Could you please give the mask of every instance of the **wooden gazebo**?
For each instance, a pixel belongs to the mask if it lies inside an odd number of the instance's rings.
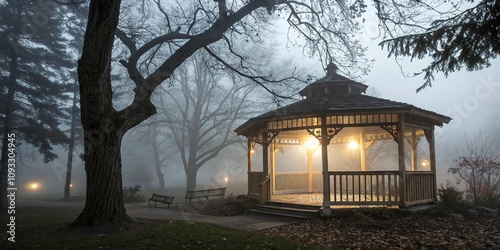
[[[434,127],[449,123],[451,118],[407,104],[369,96],[363,94],[368,86],[339,75],[335,64],[331,63],[327,67],[327,75],[300,91],[302,100],[250,119],[234,131],[248,138],[248,194],[258,198],[262,204],[281,194],[321,193],[323,198],[322,205],[324,215],[331,215],[331,205],[398,205],[402,207],[436,201],[436,165]],[[306,147],[311,138],[317,139],[316,146],[321,148],[321,171],[314,171],[312,165],[312,150],[307,149],[308,155],[307,171],[287,171],[294,163],[276,164],[276,150],[280,149],[285,157],[289,153],[296,158],[297,148]],[[394,140],[394,169],[367,166],[367,154],[376,143]],[[358,145],[359,155],[356,169],[344,169],[339,162],[334,160],[342,157],[340,147],[352,145]],[[257,145],[261,145],[262,171],[253,170],[253,155]],[[419,146],[423,140],[428,144],[425,155],[419,155]],[[390,161],[389,157],[379,159],[380,166]],[[277,167],[283,171],[276,171]]]

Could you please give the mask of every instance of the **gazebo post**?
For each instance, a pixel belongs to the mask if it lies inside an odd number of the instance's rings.
[[[252,145],[252,141],[249,136],[247,143],[247,161],[248,165],[247,180],[249,180],[250,180],[250,174],[252,171],[252,152],[253,148]],[[252,190],[252,186],[251,188],[252,183],[249,181],[248,182],[248,191]]]
[[[273,142],[271,142],[270,145],[271,154],[270,155],[270,162],[271,168],[270,175],[271,189],[270,191],[271,195],[274,194],[275,190],[275,158],[276,144]]]
[[[433,181],[433,190],[434,190],[433,194],[434,202],[438,201],[437,200],[437,183],[436,164],[435,145],[434,126],[430,129],[429,134],[428,142],[429,144],[429,155],[430,165],[430,169],[434,176]]]
[[[363,128],[361,128],[361,131],[359,135],[359,139],[360,159],[360,163],[361,171],[366,171],[366,150],[364,141],[364,137]],[[366,191],[366,181],[365,183],[366,177],[367,176],[363,175],[360,178],[360,186],[362,185],[363,194],[365,189]]]
[[[418,143],[415,129],[412,129],[411,134],[412,138],[411,139],[411,146],[412,164],[412,171],[416,171],[418,170],[417,155],[417,147]]]
[[[267,132],[266,131],[263,135],[262,146],[263,150],[262,155],[263,153],[263,179],[260,184],[260,188],[261,190],[259,198],[259,203],[264,205],[267,201],[269,197],[269,181],[265,181],[268,177],[269,173],[269,141]]]
[[[405,127],[404,118],[404,114],[399,114],[398,119],[397,133],[398,145],[398,153],[399,175],[399,195],[402,208],[407,206],[406,187],[406,175],[405,156],[404,139],[405,141],[404,135]]]
[[[322,115],[321,120],[321,138],[322,160],[323,183],[323,216],[331,216],[331,209],[330,204],[331,206],[330,195],[330,179],[328,163],[328,147],[329,141],[326,125],[326,117]]]

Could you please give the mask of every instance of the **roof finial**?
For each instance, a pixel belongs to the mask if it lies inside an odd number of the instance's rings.
[[[332,76],[330,75],[336,74],[336,73],[338,69],[338,67],[332,62],[331,62],[327,65],[326,70],[327,72],[327,76]]]

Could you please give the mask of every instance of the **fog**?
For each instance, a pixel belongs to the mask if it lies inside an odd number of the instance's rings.
[[[378,23],[373,17],[367,16],[364,32],[360,39],[368,48],[367,57],[374,60],[370,73],[365,76],[360,76],[362,82],[380,93],[380,98],[406,103],[451,117],[453,121],[436,130],[436,148],[438,179],[438,185],[456,180],[446,172],[457,156],[456,147],[463,145],[465,137],[474,138],[480,134],[494,138],[498,138],[499,119],[500,113],[498,106],[500,102],[500,59],[494,60],[489,68],[473,72],[462,71],[453,73],[446,77],[437,72],[433,85],[416,94],[416,89],[424,83],[421,77],[405,77],[423,69],[430,60],[418,60],[411,62],[406,59],[387,58],[387,53],[378,46],[379,39],[376,27]],[[225,149],[215,158],[209,161],[198,171],[197,188],[228,187],[227,194],[245,194],[247,190],[247,162],[245,138],[240,138],[243,142]],[[24,159],[18,177],[20,196],[47,195],[57,195],[62,197],[66,170],[66,160],[67,152],[62,148],[58,148],[59,159],[46,164],[38,160]],[[146,193],[158,189],[159,182],[155,170],[152,150],[146,140],[137,139],[130,131],[126,136],[122,148],[123,186],[141,185]],[[186,175],[178,153],[173,153],[163,164],[161,169],[165,180],[165,193],[174,192],[181,194],[186,190]],[[276,151],[276,171],[303,171],[307,165],[307,156],[301,146],[289,146]],[[276,39],[281,43],[280,52],[283,58],[291,56],[318,79],[324,75],[323,67],[320,62],[303,56],[301,48],[283,48],[284,39]],[[85,175],[84,164],[79,157],[74,156],[72,182],[72,195],[85,195]],[[335,157],[331,157],[331,169],[340,169],[346,165],[348,152],[334,145],[328,148]],[[255,170],[262,169],[259,147],[256,147],[256,152],[253,156]],[[315,152],[313,162],[313,171],[321,171],[320,157]],[[271,101],[270,95],[262,95],[268,102],[267,107],[256,115],[277,107]],[[389,156],[378,163],[392,162]],[[82,152],[82,146],[75,150],[75,156]],[[35,189],[31,184],[35,182],[39,184]],[[244,120],[234,125],[239,126]]]

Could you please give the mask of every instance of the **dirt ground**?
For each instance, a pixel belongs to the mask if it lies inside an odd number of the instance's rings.
[[[300,242],[309,245],[334,246],[343,249],[500,249],[500,218],[488,219],[484,218],[459,220],[448,217],[441,217],[418,214],[405,215],[401,214],[369,214],[360,212],[347,216],[325,219],[319,218],[307,221],[263,230],[262,233]]]

